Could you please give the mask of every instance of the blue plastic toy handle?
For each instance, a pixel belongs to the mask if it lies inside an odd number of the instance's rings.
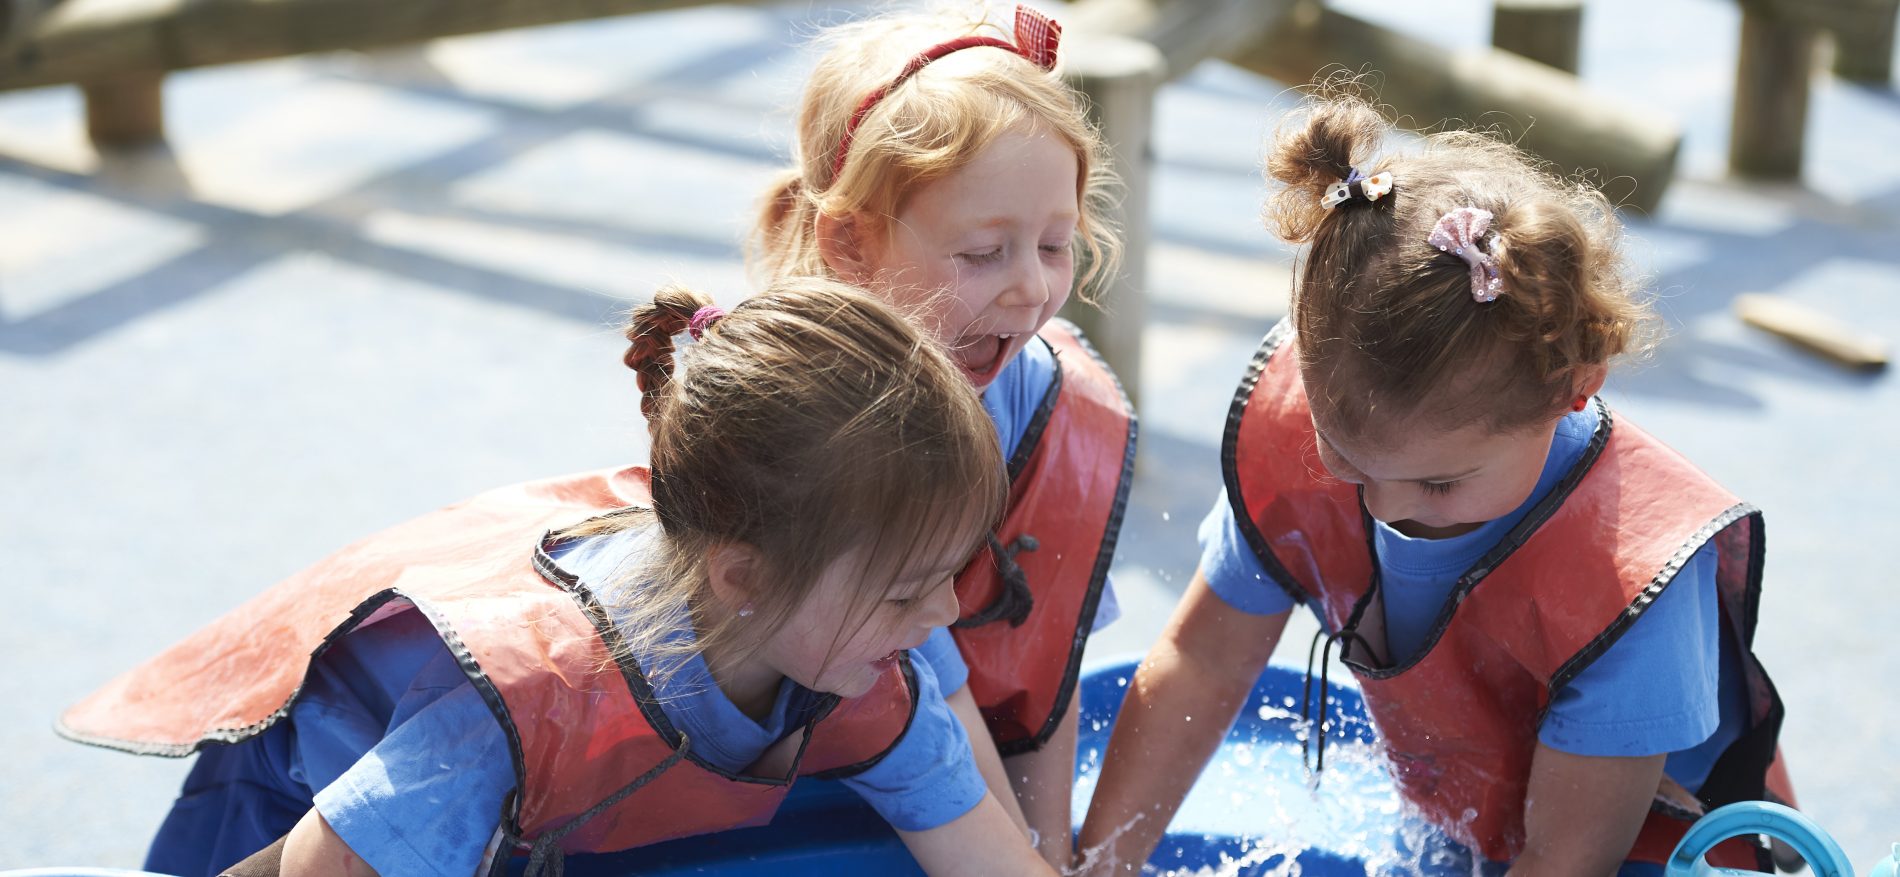
[[[1808,817],[1789,807],[1764,801],[1748,801],[1726,805],[1702,817],[1688,831],[1669,858],[1666,867],[1666,877],[1761,877],[1756,872],[1714,867],[1704,860],[1705,855],[1723,841],[1746,835],[1766,835],[1786,843],[1803,857],[1815,877],[1853,877],[1852,868],[1838,844]]]
[[[1870,871],[1868,877],[1900,877],[1900,843],[1895,843],[1893,847],[1893,855],[1879,863]]]

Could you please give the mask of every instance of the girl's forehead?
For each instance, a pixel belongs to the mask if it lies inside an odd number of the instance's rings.
[[[1073,147],[1060,137],[1043,131],[1010,129],[976,152],[966,164],[916,187],[906,200],[907,206],[930,212],[966,225],[1000,225],[1068,218],[1079,215],[1080,203],[1077,185],[1080,168]]]
[[[1315,417],[1316,442],[1366,476],[1382,481],[1456,481],[1506,462],[1547,450],[1549,437],[1533,429],[1502,433],[1492,430],[1488,425],[1476,422],[1454,426],[1434,426],[1418,419],[1406,419],[1401,422],[1381,422],[1375,415],[1362,436],[1327,431]]]
[[[973,498],[958,504],[947,500],[906,519],[887,519],[839,558],[840,564],[854,567],[866,574],[876,575],[900,584],[957,572],[985,542],[991,521],[990,510]]]

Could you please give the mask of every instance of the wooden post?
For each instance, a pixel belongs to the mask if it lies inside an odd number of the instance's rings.
[[[1893,75],[1892,65],[1896,38],[1896,19],[1900,17],[1900,0],[1864,0],[1859,5],[1859,20],[1850,25],[1834,29],[1835,46],[1834,73],[1844,79],[1879,85],[1888,83]]]
[[[1583,5],[1582,0],[1495,0],[1492,42],[1495,47],[1573,74],[1578,73]]]
[[[88,133],[95,146],[100,148],[135,147],[162,141],[164,137],[163,106],[163,73],[129,73],[83,83],[81,87],[85,99]]]
[[[1743,176],[1768,179],[1796,179],[1800,176],[1804,147],[1806,116],[1816,33],[1812,26],[1781,17],[1757,6],[1743,6],[1729,151],[1731,173]]]
[[[1099,33],[1077,33],[1064,43],[1064,73],[1087,98],[1092,121],[1097,125],[1111,151],[1113,167],[1126,187],[1119,205],[1107,219],[1120,225],[1124,244],[1119,274],[1099,286],[1099,301],[1093,305],[1072,298],[1061,314],[1079,325],[1118,376],[1131,399],[1139,402],[1143,330],[1146,324],[1151,148],[1155,93],[1166,78],[1165,64],[1157,48],[1135,39]]]

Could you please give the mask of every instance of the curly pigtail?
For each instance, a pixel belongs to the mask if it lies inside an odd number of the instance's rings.
[[[676,286],[668,286],[656,292],[651,302],[635,309],[625,329],[625,336],[631,344],[623,357],[624,364],[636,373],[642,414],[648,420],[650,429],[657,429],[658,409],[671,382],[674,363],[674,337],[687,331],[695,313],[712,304],[711,298],[702,293]]]

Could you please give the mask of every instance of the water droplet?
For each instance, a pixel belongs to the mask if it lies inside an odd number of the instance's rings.
[[[1185,722],[1191,722],[1193,718],[1190,714],[1184,717]]]
[[[1168,511],[1162,511],[1161,517],[1163,521],[1168,521],[1172,518]]]
[[[1126,677],[1118,677],[1116,681],[1118,687],[1126,687],[1128,680]]]

